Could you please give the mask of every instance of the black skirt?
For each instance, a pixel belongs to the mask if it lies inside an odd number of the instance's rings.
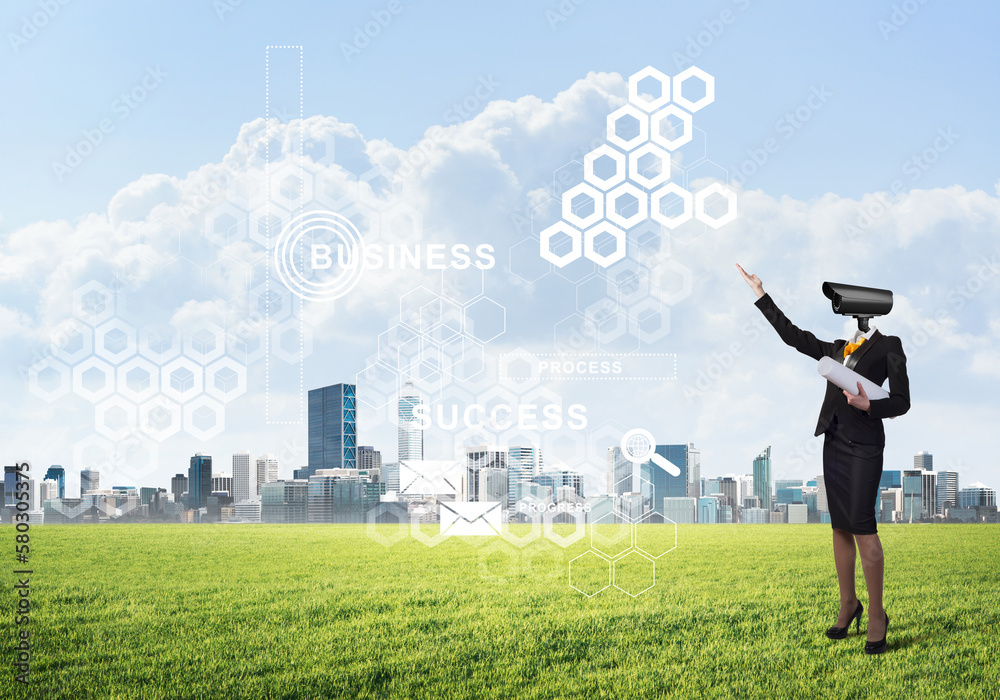
[[[856,443],[846,438],[836,418],[826,433],[823,454],[823,471],[825,488],[832,527],[860,535],[877,533],[876,505],[878,500],[878,493],[883,467],[883,446]]]

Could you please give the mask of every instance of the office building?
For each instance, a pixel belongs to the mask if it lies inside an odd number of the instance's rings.
[[[280,480],[261,484],[261,523],[302,523],[309,522],[309,506],[308,491],[309,483],[305,480],[294,480],[284,481]]]
[[[917,470],[932,471],[933,469],[933,457],[931,453],[923,451],[914,456],[913,469]]]
[[[491,500],[486,497],[485,485],[481,477],[481,472],[485,469],[502,469],[506,474],[506,467],[507,451],[499,449],[489,444],[485,444],[466,448],[466,475],[464,487],[465,499],[470,502]]]
[[[535,446],[510,446],[507,452],[507,473],[508,485],[507,508],[513,508],[517,501],[516,494],[517,484],[524,482],[530,482],[540,473],[542,466],[542,459],[540,451]]]
[[[379,504],[381,495],[385,492],[385,485],[377,480],[377,474],[368,474],[356,469],[326,469],[317,471],[308,479],[308,520],[312,523],[365,523],[368,511]]]
[[[294,473],[295,479],[307,479],[319,469],[357,469],[356,385],[343,383],[308,391],[308,465],[306,469],[297,469]]]
[[[53,499],[60,498],[59,493],[59,484],[56,480],[45,478],[40,485],[39,502],[43,507],[45,501]]]
[[[88,491],[99,490],[100,486],[100,475],[97,470],[87,469],[83,469],[80,474],[80,493],[82,498]]]
[[[901,486],[883,489],[880,493],[880,509],[879,507],[880,522],[887,523],[896,522],[902,515],[904,509],[903,500],[903,490]]]
[[[408,379],[405,383],[404,388],[400,395],[398,405],[398,460],[424,460],[424,435],[414,411],[416,407],[422,404],[422,400],[412,381]]]
[[[381,471],[382,465],[382,459],[380,451],[371,446],[359,446],[357,454],[357,469],[362,470],[377,470]]]
[[[989,488],[984,484],[977,481],[958,491],[957,501],[959,508],[992,507],[996,507],[996,493],[994,489]]]
[[[211,495],[224,494],[232,501],[233,493],[233,477],[227,473],[221,472],[212,474]]]
[[[937,472],[937,489],[936,493],[937,503],[937,513],[944,516],[949,508],[956,507],[957,503],[958,485],[958,471],[943,470]]]
[[[634,487],[633,480],[633,463],[626,458],[619,445],[608,448],[607,456],[607,489],[609,494],[620,495],[625,493],[632,492]]]
[[[261,502],[259,497],[255,496],[241,502],[235,503],[233,507],[234,511],[234,517],[237,521],[251,523],[261,522]]]
[[[883,470],[879,484],[879,489],[902,488],[902,472],[899,470]]]
[[[933,518],[937,510],[937,496],[936,492],[937,486],[937,476],[935,472],[925,470],[922,474],[922,505],[921,507],[924,518]]]
[[[386,485],[387,492],[397,493],[400,489],[400,463],[397,461],[383,464],[382,471],[382,479]]]
[[[707,524],[718,523],[718,518],[719,500],[710,495],[698,498],[698,523]]]
[[[496,502],[503,503],[506,508],[508,496],[508,472],[506,468],[500,468],[488,467],[481,470],[480,477],[481,501],[486,502]]]
[[[183,495],[188,491],[188,477],[181,473],[177,473],[171,480],[171,492],[173,495],[175,503],[181,503]]]
[[[695,523],[697,507],[695,498],[685,496],[683,497],[665,497],[662,502],[663,518],[676,523]]]
[[[758,498],[762,508],[770,512],[773,507],[771,489],[771,447],[767,446],[753,461],[754,489],[754,493]]]
[[[207,507],[208,499],[212,490],[212,456],[197,453],[190,460],[188,476],[188,500],[187,504],[188,509],[197,509]]]
[[[53,480],[57,481],[58,493],[56,497],[61,498],[65,498],[65,469],[60,465],[51,465],[47,470],[44,479],[49,480]]]
[[[265,483],[272,483],[278,481],[278,460],[276,455],[267,453],[258,457],[256,461],[255,495],[260,495],[262,485]]]
[[[824,477],[821,474],[816,476],[817,492],[817,496],[816,507],[821,519],[823,513],[828,513],[829,509]]]
[[[808,521],[808,506],[803,503],[791,503],[787,505],[787,522],[791,524],[806,524]]]
[[[902,483],[903,507],[901,520],[905,522],[919,521],[923,513],[923,470],[903,470]]]
[[[251,459],[249,451],[240,451],[233,454],[232,459],[232,488],[231,495],[234,502],[238,503],[246,500],[252,495],[256,496],[256,484],[251,482]]]

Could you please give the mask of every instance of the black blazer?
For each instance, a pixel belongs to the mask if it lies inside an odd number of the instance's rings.
[[[889,397],[871,401],[869,411],[865,412],[849,405],[841,389],[827,380],[826,392],[815,431],[816,437],[827,431],[835,415],[846,438],[856,443],[884,446],[885,439],[882,419],[905,414],[910,408],[909,387],[905,357],[899,337],[882,335],[877,329],[872,336],[845,359],[843,353],[847,340],[841,339],[832,342],[820,341],[811,333],[798,328],[788,320],[766,292],[755,303],[786,344],[817,361],[825,356],[829,356],[880,386],[889,378]]]

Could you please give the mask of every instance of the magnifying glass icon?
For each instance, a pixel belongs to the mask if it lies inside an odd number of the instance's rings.
[[[655,444],[651,432],[637,428],[628,431],[622,438],[620,445],[623,455],[631,462],[637,465],[650,460],[673,476],[680,476],[680,469],[661,455],[655,452]]]

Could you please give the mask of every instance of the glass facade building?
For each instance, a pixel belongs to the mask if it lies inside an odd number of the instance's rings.
[[[188,476],[188,499],[187,508],[192,509],[207,507],[207,500],[212,490],[212,457],[199,453],[191,457]]]
[[[294,475],[296,479],[307,479],[320,469],[357,469],[356,385],[343,383],[308,391],[308,465],[306,469],[296,469]]]
[[[767,446],[753,461],[753,472],[754,478],[753,487],[754,493],[758,498],[760,503],[760,507],[768,511],[773,509],[771,490],[771,447]]]
[[[52,465],[47,469],[44,479],[57,481],[58,486],[58,498],[65,498],[65,469],[60,465]]]

